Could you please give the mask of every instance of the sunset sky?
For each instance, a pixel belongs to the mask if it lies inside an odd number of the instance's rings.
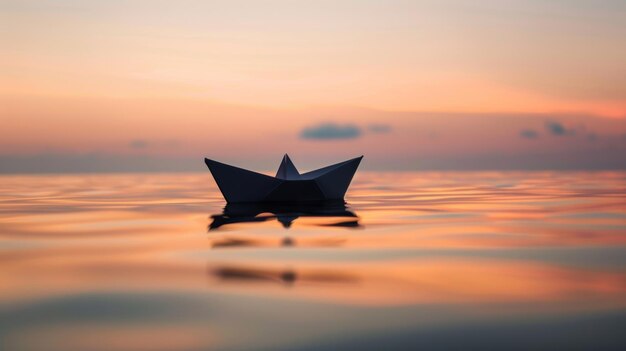
[[[626,169],[626,2],[618,0],[470,0],[382,1],[355,0],[333,1],[140,1],[0,0],[0,172],[55,172],[175,170],[203,170],[202,156],[265,171],[276,167],[285,151],[304,169],[364,154],[365,169],[400,170],[443,169]]]

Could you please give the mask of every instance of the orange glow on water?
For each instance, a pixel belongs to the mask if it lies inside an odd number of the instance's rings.
[[[16,325],[7,340],[19,346],[48,342],[79,350],[95,343],[95,335],[111,335],[110,349],[158,350],[213,345],[246,345],[246,341],[231,334],[238,329],[261,344],[295,342],[287,336],[271,340],[256,331],[255,317],[238,305],[253,306],[250,312],[265,308],[278,320],[297,318],[313,323],[316,328],[291,330],[297,334],[328,336],[314,310],[327,306],[368,311],[419,308],[454,309],[453,315],[404,323],[450,323],[454,320],[516,318],[523,315],[588,313],[626,308],[626,277],[620,259],[626,240],[623,235],[625,213],[623,173],[517,173],[513,172],[451,173],[376,173],[360,172],[348,194],[350,215],[328,216],[259,212],[252,223],[247,216],[213,230],[206,230],[225,204],[208,174],[4,176],[0,188],[0,259],[1,301],[18,310],[30,308],[46,312],[46,304],[66,306],[53,316],[64,321],[44,331],[29,323]],[[111,322],[96,316],[76,327],[72,314],[103,313],[112,307]],[[220,316],[209,313],[214,298],[226,304],[229,312]],[[282,304],[294,304],[311,312],[294,316],[283,310]],[[150,313],[163,313],[163,319],[178,318],[176,325],[155,324]],[[124,327],[125,310],[135,311],[136,323]],[[358,318],[346,318],[344,328],[360,328]],[[65,339],[69,330],[84,330],[77,338]],[[143,336],[153,333],[160,335],[148,342]],[[292,222],[288,230],[278,220]]]

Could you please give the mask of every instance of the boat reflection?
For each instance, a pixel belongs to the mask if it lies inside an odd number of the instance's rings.
[[[294,221],[301,217],[322,217],[341,218],[343,220],[320,224],[322,226],[342,227],[353,228],[360,227],[358,217],[353,211],[349,210],[344,202],[337,203],[311,204],[236,204],[227,204],[221,214],[211,215],[212,221],[209,225],[208,230],[215,230],[221,227],[233,224],[263,222],[275,220],[281,223],[284,228],[290,228]]]
[[[253,247],[257,248],[268,247],[311,247],[336,247],[341,246],[345,243],[345,238],[339,238],[335,237],[327,238],[311,238],[304,241],[302,240],[297,240],[289,235],[277,241],[273,239],[261,238],[257,239],[245,238],[234,238],[230,237],[224,238],[214,238],[211,246],[216,249],[225,248],[232,248]]]
[[[332,283],[355,283],[359,280],[357,276],[342,272],[338,272],[331,270],[318,270],[298,272],[293,269],[254,268],[252,267],[228,266],[218,266],[216,267],[209,267],[208,273],[222,281],[249,283],[273,282],[288,285],[292,285],[297,281],[309,283],[321,283],[325,284]]]

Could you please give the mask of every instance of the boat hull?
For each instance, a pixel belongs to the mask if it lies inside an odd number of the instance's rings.
[[[279,203],[305,203],[335,201],[340,201],[344,199],[345,194],[363,156],[314,171],[303,174],[290,174],[289,179],[278,178],[236,167],[205,158],[205,163],[209,169],[225,199],[229,203],[252,203],[256,202]]]

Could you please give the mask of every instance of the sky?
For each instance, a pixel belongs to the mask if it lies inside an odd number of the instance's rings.
[[[0,172],[177,171],[204,170],[203,156],[264,171],[276,168],[284,153],[289,153],[298,167],[308,169],[364,154],[363,168],[378,170],[480,169],[626,169],[626,15],[626,2],[611,0],[446,0],[406,1],[393,0],[275,1],[178,1],[0,0]]]

